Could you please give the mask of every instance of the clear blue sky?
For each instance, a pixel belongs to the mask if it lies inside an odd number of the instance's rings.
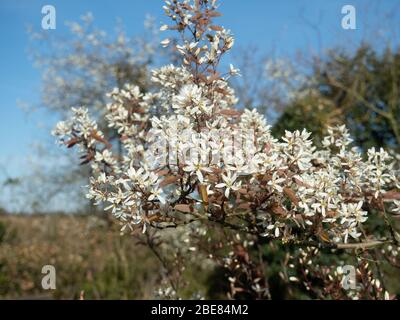
[[[158,24],[169,21],[163,15],[162,0],[80,0],[0,0],[0,7],[0,138],[0,165],[5,166],[10,174],[14,176],[29,172],[25,160],[30,153],[30,146],[33,142],[47,137],[48,131],[38,128],[39,122],[49,126],[53,119],[40,113],[29,115],[16,106],[19,99],[36,105],[39,101],[40,73],[33,66],[27,55],[28,37],[26,30],[28,24],[40,29],[42,15],[41,10],[42,6],[48,4],[55,6],[57,17],[57,29],[47,31],[60,35],[66,32],[64,22],[78,20],[80,16],[90,11],[94,15],[97,26],[107,31],[111,31],[115,25],[117,17],[121,18],[129,34],[140,34],[143,30],[143,22],[146,14],[154,15]],[[317,53],[319,47],[327,48],[337,44],[348,46],[366,38],[376,39],[375,34],[382,32],[389,36],[386,13],[393,14],[391,25],[400,30],[399,0],[384,0],[378,1],[364,0],[222,0],[220,10],[223,14],[221,24],[232,30],[236,37],[236,46],[245,47],[250,44],[255,44],[264,52],[275,50],[275,55],[292,55],[298,50],[309,50]],[[341,28],[341,7],[346,4],[353,4],[357,10],[357,30],[346,31]],[[0,172],[0,181],[4,178]],[[392,38],[397,44],[398,39]]]

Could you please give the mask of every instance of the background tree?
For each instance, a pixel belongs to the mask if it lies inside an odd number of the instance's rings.
[[[367,44],[362,44],[354,53],[347,53],[341,49],[330,50],[325,59],[321,60],[315,60],[312,67],[311,80],[301,90],[304,94],[289,103],[277,122],[274,129],[276,133],[282,133],[284,129],[296,129],[300,127],[306,127],[314,132],[316,141],[320,141],[320,137],[325,131],[326,124],[345,123],[357,145],[365,150],[373,146],[388,148],[398,152],[400,145],[400,133],[399,129],[400,117],[400,101],[399,97],[400,79],[400,53],[399,48],[393,50],[389,47],[385,48],[381,53]]]
[[[118,153],[122,153],[120,143],[114,139],[116,132],[108,127],[102,119],[108,102],[105,92],[109,92],[114,88],[121,88],[126,84],[133,84],[138,86],[143,93],[150,89],[149,74],[149,66],[154,63],[154,52],[156,44],[158,45],[158,32],[155,28],[154,18],[147,17],[145,21],[145,32],[139,36],[130,36],[125,32],[121,22],[118,22],[113,34],[109,34],[95,27],[93,14],[89,13],[81,17],[80,22],[66,22],[70,32],[64,36],[55,36],[47,32],[36,32],[31,30],[31,41],[30,50],[33,61],[42,73],[41,100],[37,105],[29,106],[29,112],[39,109],[43,110],[51,116],[60,119],[65,119],[70,106],[86,106],[98,121],[99,128],[111,137],[110,141]],[[36,145],[35,151],[40,161],[31,162],[32,174],[20,180],[24,183],[19,187],[26,196],[26,209],[37,210],[48,209],[48,205],[51,199],[55,202],[64,201],[68,197],[73,197],[75,206],[67,209],[80,210],[83,204],[81,189],[76,187],[85,184],[90,173],[87,167],[78,165],[67,152],[60,158],[59,150],[54,154],[55,149],[47,147],[54,142],[50,139]],[[89,211],[94,209],[89,203]],[[161,60],[162,56],[157,55],[157,59]]]

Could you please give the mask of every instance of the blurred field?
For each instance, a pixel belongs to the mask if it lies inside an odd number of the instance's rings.
[[[156,299],[155,291],[161,287],[160,280],[161,266],[159,262],[146,246],[136,244],[134,239],[129,235],[121,236],[117,225],[111,226],[103,219],[95,216],[62,215],[58,214],[36,215],[6,215],[0,213],[0,299],[78,299],[83,290],[85,299]],[[193,298],[197,292],[206,298],[218,299],[226,298],[225,275],[222,270],[192,264],[183,275],[183,280],[191,284],[180,292],[182,298]],[[54,265],[56,269],[56,290],[45,290],[41,288],[42,267],[49,264]],[[382,271],[390,274],[387,286],[391,293],[400,294],[400,272],[386,266]],[[286,299],[287,289],[279,287],[273,290],[275,299]],[[280,265],[271,265],[270,273],[277,273]],[[307,299],[307,296],[297,293],[294,297]],[[277,252],[267,254],[276,256],[278,262],[280,256]],[[274,288],[274,279],[271,283]]]
[[[159,264],[146,248],[138,245],[128,236],[120,236],[117,227],[109,227],[104,220],[93,216],[54,215],[25,216],[17,215],[0,215],[0,298],[35,299],[77,299],[83,289],[85,299],[146,299],[154,297],[154,292],[158,287]],[[41,272],[42,266],[48,264],[54,265],[56,269],[57,283],[57,290],[44,290],[41,286],[41,280],[43,276]]]

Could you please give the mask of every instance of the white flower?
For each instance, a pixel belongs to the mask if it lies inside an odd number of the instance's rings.
[[[236,68],[234,68],[234,67],[231,63],[230,65],[229,74],[232,76],[239,75],[240,77],[240,70]]]
[[[202,173],[202,171],[205,172],[212,172],[212,171],[209,167],[204,164],[203,164],[202,160],[195,157],[195,159],[188,161],[183,169],[186,172],[193,173],[194,171],[200,183],[203,183],[204,181],[204,177]]]
[[[357,203],[342,204],[340,209],[339,212],[342,217],[341,222],[342,224],[346,222],[351,222],[362,223],[366,221],[367,219],[367,212],[362,210],[361,209],[364,201],[360,201]]]
[[[350,226],[343,231],[344,237],[344,242],[346,243],[348,242],[348,238],[349,234],[352,238],[356,239],[360,237],[361,236],[361,232],[357,232],[357,229],[355,227],[355,223],[351,223]]]
[[[396,212],[396,213],[400,214],[400,200],[394,200],[394,204],[395,206],[392,210],[392,212]]]
[[[100,173],[100,174],[97,179],[98,182],[104,184],[107,182],[107,177],[105,173],[104,172]]]
[[[150,174],[142,168],[136,169],[132,167],[130,167],[127,172],[127,174],[130,180],[141,187],[146,187],[150,185],[152,184],[149,181]]]
[[[280,228],[284,228],[285,225],[281,222],[277,221],[274,223],[272,223],[266,226],[266,231],[260,235],[264,237],[269,236],[271,236],[271,232],[273,232],[272,235],[276,238],[278,238],[281,234]]]
[[[160,42],[163,47],[167,47],[169,45],[170,41],[168,38],[166,39],[165,39]]]
[[[168,25],[163,25],[160,27],[160,31],[163,31],[168,30]]]
[[[52,135],[63,137],[68,135],[71,133],[71,129],[69,125],[64,121],[59,121],[61,122],[58,122],[54,130],[52,131]]]
[[[173,100],[173,108],[177,109],[191,115],[200,113],[204,113],[208,114],[212,111],[212,107],[209,102],[206,98],[202,96],[203,94],[202,89],[198,86],[194,84],[189,84],[181,88],[178,95],[175,96]]]
[[[283,178],[279,178],[277,172],[275,171],[272,176],[271,180],[268,183],[268,185],[272,187],[272,189],[280,193],[282,193],[283,189],[281,185],[279,185],[285,181],[285,179]]]
[[[166,202],[165,196],[163,194],[163,190],[158,186],[152,186],[150,191],[151,193],[149,197],[148,196],[148,200],[152,201],[153,200],[156,198],[161,202],[159,203],[165,204]]]
[[[237,178],[237,175],[230,172],[228,172],[227,175],[222,174],[223,183],[220,183],[215,186],[217,188],[225,188],[225,190],[224,194],[226,198],[229,198],[230,190],[236,191],[240,189],[241,185],[241,182],[235,182]]]
[[[105,149],[102,153],[98,152],[96,153],[95,157],[95,161],[97,162],[101,162],[103,161],[109,164],[115,164],[116,162],[111,152],[107,149]]]

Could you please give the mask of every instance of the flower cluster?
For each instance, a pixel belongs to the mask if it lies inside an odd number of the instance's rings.
[[[237,100],[228,83],[229,77],[239,73],[232,65],[225,75],[216,70],[222,56],[232,48],[234,40],[230,32],[212,23],[214,17],[218,16],[216,1],[166,1],[165,12],[176,24],[162,26],[161,30],[177,30],[184,41],[175,48],[182,57],[182,67],[170,65],[153,71],[152,80],[158,88],[155,92],[142,93],[137,86],[127,85],[124,89],[111,92],[106,117],[109,127],[116,129],[124,151],[119,158],[113,155],[112,148],[84,109],[74,109],[72,121],[59,123],[53,133],[69,146],[80,144],[84,160],[91,163],[93,174],[87,197],[104,206],[123,224],[122,230],[135,230],[139,225],[143,232],[194,225],[205,227],[204,237],[211,241],[208,231],[218,225],[234,232],[236,240],[225,244],[237,248],[229,253],[256,278],[260,278],[259,267],[248,259],[243,262],[244,241],[257,241],[263,237],[302,246],[335,249],[365,248],[386,242],[398,243],[397,235],[387,216],[390,210],[395,213],[400,211],[399,204],[395,196],[399,187],[399,176],[393,169],[392,157],[384,150],[369,149],[365,159],[362,152],[351,146],[351,138],[345,126],[328,128],[321,150],[314,146],[311,133],[304,130],[285,133],[284,137],[274,138],[266,119],[254,109],[238,111],[233,108]],[[388,232],[384,234],[384,239],[375,239],[373,233],[367,234],[363,226],[371,216],[379,217],[386,224]],[[249,286],[258,296],[267,292],[265,282],[258,280]],[[168,39],[161,42],[165,46],[172,44]],[[226,267],[226,260],[221,260]]]

